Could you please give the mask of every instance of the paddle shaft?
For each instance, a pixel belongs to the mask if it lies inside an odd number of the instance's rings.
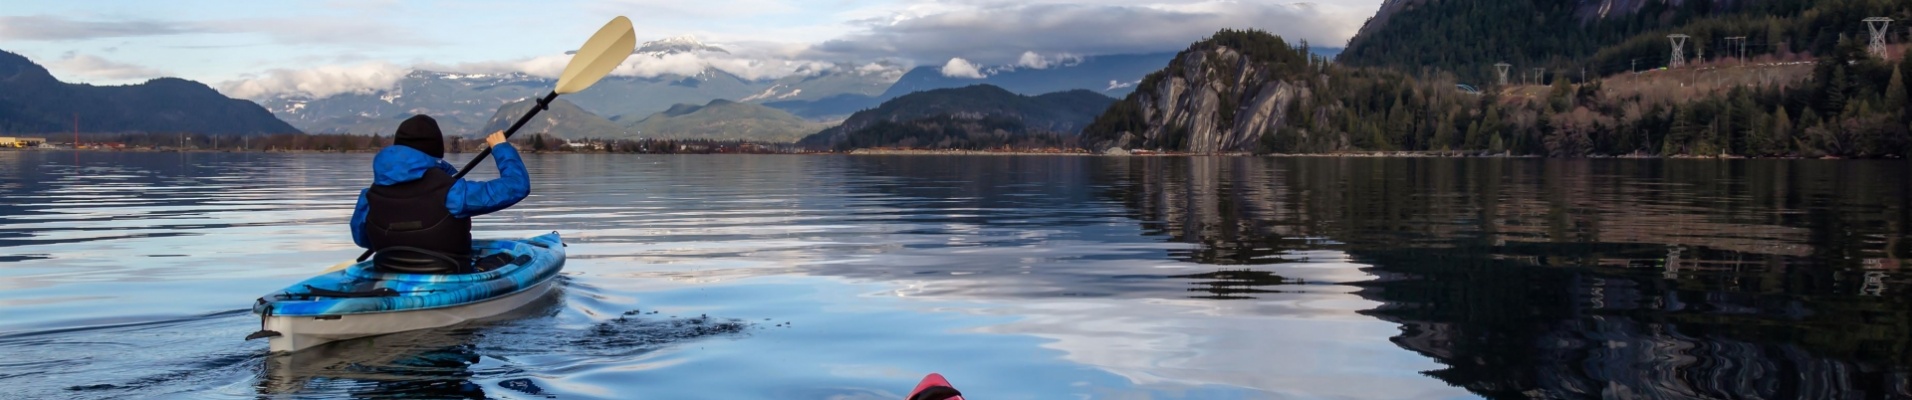
[[[542,98],[538,99],[536,104],[508,128],[503,135],[507,139],[531,120],[537,114],[541,111],[547,109],[549,105],[559,94],[555,90]],[[471,171],[483,160],[490,155],[492,151],[490,146],[486,146],[479,154],[468,162],[459,172],[452,177],[454,181],[460,179]]]
[[[554,91],[537,100],[536,104],[504,131],[503,135],[507,139],[529,122],[539,112],[548,108],[549,104],[559,95]],[[461,179],[477,166],[480,162],[490,155],[492,151],[490,145],[486,147],[451,178],[455,181]],[[370,257],[376,252],[372,249],[368,249],[355,260],[358,262],[362,262]]]

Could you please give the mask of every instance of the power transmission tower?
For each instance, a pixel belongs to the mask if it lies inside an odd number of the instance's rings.
[[[1542,85],[1546,84],[1544,68],[1534,68],[1534,83],[1537,85]]]
[[[1888,58],[1886,43],[1886,38],[1889,26],[1893,19],[1884,17],[1873,17],[1864,19],[1863,22],[1867,23],[1871,33],[1871,39],[1869,47],[1869,51],[1874,55],[1882,59]]]
[[[1503,62],[1494,64],[1498,72],[1500,79],[1500,85],[1504,86],[1508,85],[1508,75],[1511,65]]]
[[[1672,43],[1671,58],[1667,68],[1676,68],[1683,67],[1685,64],[1683,47],[1685,43],[1690,36],[1685,34],[1673,34],[1668,36]]]
[[[1633,58],[1630,63],[1630,68],[1631,72],[1637,75],[1638,74],[1637,63],[1640,59],[1638,58]]]
[[[1739,62],[1743,64],[1745,60],[1744,47],[1745,49],[1745,36],[1735,36],[1726,38],[1730,50],[1736,50],[1736,58],[1738,58]]]

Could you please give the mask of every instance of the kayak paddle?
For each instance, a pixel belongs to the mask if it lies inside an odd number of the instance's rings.
[[[629,19],[618,15],[602,27],[577,50],[563,71],[553,91],[538,99],[536,104],[504,131],[504,135],[507,139],[527,123],[539,112],[548,108],[550,103],[559,95],[580,92],[600,80],[632,54],[636,44],[632,25]],[[464,166],[452,179],[459,180],[472,170],[483,160],[491,154],[491,148],[487,146]],[[328,270],[336,270],[357,262],[362,262],[374,254],[373,250],[368,249],[353,262],[346,263]]]

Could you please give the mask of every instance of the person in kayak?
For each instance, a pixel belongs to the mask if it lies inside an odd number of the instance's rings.
[[[486,181],[452,179],[458,170],[444,160],[444,140],[437,123],[427,115],[416,115],[400,123],[394,136],[394,144],[382,149],[373,160],[374,184],[361,191],[350,225],[357,246],[377,252],[376,265],[384,269],[415,273],[458,273],[471,269],[472,257],[471,218],[505,209],[527,198],[530,188],[528,172],[519,154],[500,131],[486,137],[499,172],[499,178]]]

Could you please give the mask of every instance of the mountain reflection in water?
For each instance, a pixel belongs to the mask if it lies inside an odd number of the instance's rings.
[[[1367,313],[1405,326],[1393,342],[1447,365],[1429,374],[1482,395],[1500,398],[1912,398],[1912,309],[1908,309],[1905,229],[1911,222],[1906,162],[1281,158],[1136,158],[1103,164],[1104,195],[1124,203],[1152,234],[1200,246],[1173,255],[1190,261],[1231,266],[1213,273],[1181,276],[1201,292],[1191,297],[1225,299],[1251,297],[1290,282],[1251,266],[1280,263],[1299,252],[1327,249],[1344,251],[1380,278],[1359,284],[1362,296],[1385,304]]]
[[[243,307],[255,297],[358,253],[345,237],[353,197],[366,182],[370,154],[73,153],[0,151],[0,385],[25,398],[254,397],[896,398],[927,371],[941,372],[978,398],[1765,398],[1912,398],[1912,318],[1904,264],[1912,185],[1905,161],[1603,160],[1188,157],[528,155],[534,198],[477,222],[477,237],[517,237],[561,230],[569,245],[565,284],[548,305],[505,320],[349,342],[303,360],[265,356],[263,343],[240,341],[259,324]]]

